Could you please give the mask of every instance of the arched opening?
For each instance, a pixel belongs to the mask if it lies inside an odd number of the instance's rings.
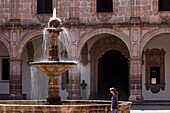
[[[129,94],[129,69],[128,60],[120,51],[116,50],[110,50],[106,52],[105,53],[98,61],[99,61],[98,66],[98,95],[99,99],[110,99],[111,95],[109,91],[110,86],[111,87],[115,87],[119,93],[119,100],[128,100]]]

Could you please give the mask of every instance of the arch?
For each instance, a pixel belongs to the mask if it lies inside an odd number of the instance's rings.
[[[7,48],[9,54],[10,56],[10,45],[8,40],[7,42],[8,37],[1,35],[0,36],[0,41],[2,41]]]
[[[124,55],[128,60],[130,56],[129,51],[126,45],[125,44],[120,38],[114,36],[112,37],[102,38],[95,42],[91,48],[90,51],[90,79],[91,77],[90,82],[91,85],[90,90],[90,94],[89,98],[92,99],[97,99],[98,97],[98,80],[97,82],[98,78],[98,61],[100,57],[102,57],[103,54],[107,51],[112,50],[116,50],[121,52],[123,56]]]
[[[90,54],[97,60],[107,51],[112,50],[117,50],[121,52],[122,54],[123,55],[127,58],[131,57],[130,56],[130,54],[127,47],[122,40],[116,37],[112,37],[108,38],[105,38],[101,39],[94,43],[90,50]],[[110,41],[110,44],[104,45],[106,44],[102,42],[106,42],[109,43]]]
[[[21,56],[24,47],[29,41],[37,37],[37,36],[40,36],[44,34],[42,33],[42,29],[37,31],[34,31],[28,34],[28,35],[26,35],[26,36],[25,35],[22,37],[23,40],[20,41],[20,45],[19,45],[19,52],[20,54],[19,54],[19,59]],[[25,36],[25,37],[24,37]]]
[[[124,42],[128,49],[129,51],[130,49],[130,41],[128,35],[127,35],[121,31],[116,30],[112,29],[104,28],[103,29],[99,29],[90,31],[91,32],[87,32],[79,38],[81,39],[80,42],[78,44],[78,57],[79,59],[80,55],[82,49],[84,45],[87,41],[88,40],[92,37],[96,36],[94,35],[106,34],[110,34],[115,36],[119,38]]]
[[[151,31],[150,31],[143,36],[141,38],[141,46],[140,55],[142,55],[143,50],[146,45],[150,40],[156,36],[163,34],[170,34],[170,28],[163,27],[165,28],[160,28],[159,30],[159,28],[155,30],[155,29]]]

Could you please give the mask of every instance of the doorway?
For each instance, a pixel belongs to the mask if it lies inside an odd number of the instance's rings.
[[[111,96],[109,89],[111,87],[115,87],[117,90],[119,94],[119,96],[118,94],[119,100],[128,100],[129,96],[129,67],[128,60],[120,51],[116,50],[110,50],[106,52],[105,53],[98,61],[99,61],[98,66],[98,95],[99,99],[101,99],[110,100]]]

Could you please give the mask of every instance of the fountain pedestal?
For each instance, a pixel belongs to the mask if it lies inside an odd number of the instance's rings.
[[[49,79],[48,87],[48,91],[47,104],[57,105],[61,105],[62,104],[61,101],[61,97],[59,95],[59,85],[58,87],[59,81],[59,76],[61,75],[56,76],[50,75],[48,75]]]
[[[59,89],[59,77],[60,77],[62,73],[75,66],[76,65],[78,64],[75,62],[70,61],[69,63],[69,61],[65,62],[59,61],[49,61],[45,62],[41,61],[42,62],[32,62],[29,64],[35,67],[47,74],[48,78],[49,76],[48,91],[47,104],[52,105],[58,105],[62,104],[61,101],[61,99],[59,95],[60,94]]]

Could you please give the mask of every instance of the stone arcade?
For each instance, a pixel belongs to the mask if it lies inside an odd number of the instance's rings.
[[[65,73],[60,80],[60,94],[62,99],[82,99],[80,83],[84,79],[87,85],[86,89],[86,93],[83,99],[110,99],[108,88],[113,86],[117,88],[120,100],[128,100],[136,102],[149,101],[166,101],[170,99],[169,90],[170,92],[170,83],[168,82],[170,79],[169,73],[170,61],[170,49],[169,45],[170,39],[170,13],[166,10],[170,10],[159,3],[162,0],[112,0],[106,4],[111,8],[103,10],[101,9],[106,7],[101,4],[99,0],[48,0],[51,9],[56,8],[57,10],[57,16],[62,20],[63,24],[71,38],[60,43],[62,49],[61,53],[65,59],[77,60],[80,64]],[[40,58],[41,51],[42,39],[43,35],[42,31],[51,15],[49,10],[41,10],[44,9],[49,9],[44,6],[42,6],[40,0],[2,0],[0,10],[1,12],[0,17],[0,59],[0,68],[2,81],[0,81],[0,99],[32,99],[31,92],[33,90],[31,86],[32,84],[30,74],[29,62],[35,61]],[[42,86],[43,90],[39,89],[42,94],[37,98],[44,99],[47,95],[47,90],[48,84],[45,82],[38,82],[37,87]],[[47,78],[38,78],[39,81],[47,81]],[[63,43],[67,44],[67,47],[63,46]]]

